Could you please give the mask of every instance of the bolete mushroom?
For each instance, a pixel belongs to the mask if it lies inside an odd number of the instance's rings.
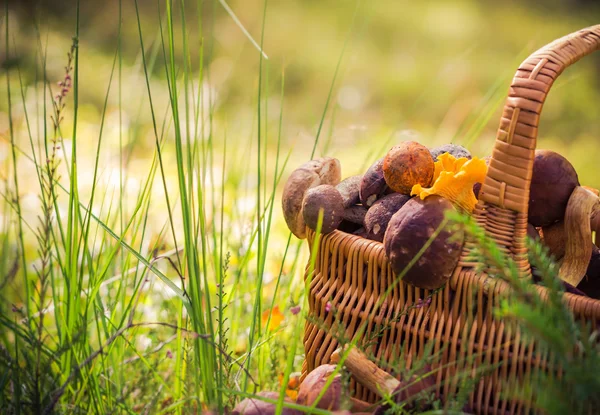
[[[390,220],[392,216],[410,200],[410,196],[398,193],[392,193],[376,201],[366,214],[364,218],[364,226],[367,234],[366,238],[377,241],[382,242]]]
[[[388,187],[383,174],[383,157],[372,164],[362,178],[360,186],[360,200],[363,206],[369,207],[373,205],[375,201],[385,193]]]
[[[600,249],[595,246],[592,249],[592,253],[590,261],[585,276],[577,287],[580,290],[589,296],[596,299],[600,299]]]
[[[307,190],[316,186],[323,184],[337,185],[340,181],[341,177],[341,169],[339,161],[336,158],[324,157],[307,162],[302,165],[291,174],[284,187],[282,198],[282,206],[285,220],[291,232],[297,237],[301,239],[306,238],[306,225],[303,218],[302,211],[303,200]]]
[[[359,196],[360,192],[360,188],[362,180],[363,175],[354,175],[356,176],[351,176],[341,181],[335,188],[339,191],[344,201],[344,208],[348,208],[359,203],[361,198]]]
[[[559,275],[561,279],[574,286],[578,285],[585,275],[591,258],[594,246],[592,239],[592,228],[591,219],[600,209],[600,200],[595,194],[581,186],[577,186],[573,191],[568,201],[565,212],[564,220],[542,228],[543,242],[548,247],[550,252],[557,260],[561,260]]]
[[[432,183],[435,167],[433,157],[426,147],[416,142],[407,141],[393,147],[386,155],[383,162],[383,172],[386,183],[390,188],[396,192],[406,194],[410,194],[414,185],[419,184],[423,186],[428,186]]]
[[[571,163],[564,156],[549,150],[536,150],[532,173],[529,199],[528,218],[530,223],[537,227],[547,226],[564,219],[567,204],[572,192],[579,184],[577,173]]]
[[[467,149],[462,146],[455,144],[446,144],[430,149],[430,152],[434,160],[437,160],[440,155],[445,153],[449,153],[455,157],[455,158],[459,158],[463,157],[468,159],[472,158],[471,154]]]
[[[397,212],[392,216],[384,237],[384,248],[393,271],[398,275],[405,271],[403,281],[420,288],[429,289],[436,289],[444,285],[450,277],[458,262],[464,240],[464,233],[462,229],[452,230],[447,226],[440,228],[445,221],[445,212],[454,209],[451,203],[443,197],[433,195],[423,200],[416,198],[411,199]],[[407,268],[417,255],[421,255],[411,267]],[[421,253],[422,248],[430,242],[429,246]]]
[[[422,410],[426,409],[428,396],[435,386],[435,380],[431,373],[430,367],[426,365],[408,379],[404,379],[400,381],[368,359],[367,356],[356,348],[353,348],[347,351],[344,365],[357,381],[369,390],[382,397],[391,397],[396,403],[404,403],[406,409],[417,409]],[[331,361],[338,364],[341,360],[342,354],[342,349],[338,349],[331,355]]]
[[[328,381],[336,369],[336,365],[326,364],[317,367],[306,376],[299,389],[296,403],[305,406],[312,406],[316,402],[316,408],[334,411],[340,410],[344,399],[347,395],[346,391],[343,387],[341,374],[337,373],[333,378],[330,384],[317,402],[317,398],[320,396]],[[372,405],[355,398],[348,397],[351,412],[360,412],[367,411]]]
[[[309,228],[316,231],[320,212],[323,211],[323,220],[321,229],[321,233],[326,234],[331,232],[339,227],[343,220],[357,224],[362,224],[367,211],[363,206],[348,206],[349,202],[343,196],[336,187],[329,185],[319,185],[307,191],[303,201],[302,212],[304,221]]]
[[[255,398],[246,398],[237,404],[231,413],[233,415],[275,415],[277,406],[275,403]],[[269,400],[274,401],[279,399],[279,393],[264,391],[258,393],[257,396],[269,399]],[[283,415],[300,415],[304,412],[294,409],[283,407],[282,412]],[[283,401],[290,403],[293,401],[286,397]]]

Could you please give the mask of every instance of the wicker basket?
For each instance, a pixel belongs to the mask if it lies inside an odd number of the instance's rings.
[[[304,375],[320,364],[329,363],[331,355],[338,346],[336,331],[341,327],[347,338],[353,338],[363,325],[362,339],[381,332],[379,339],[370,351],[383,363],[401,355],[409,367],[429,343],[439,355],[436,383],[438,396],[451,396],[457,389],[456,371],[474,371],[478,366],[495,365],[493,370],[479,381],[470,397],[470,406],[476,413],[511,414],[533,412],[528,402],[507,401],[502,398],[501,386],[526,379],[547,368],[548,357],[536,352],[534,343],[526,344],[516,326],[495,319],[492,310],[498,299],[509,290],[505,282],[474,272],[474,264],[465,261],[473,245],[466,244],[460,261],[449,283],[431,297],[431,302],[418,307],[412,306],[432,293],[399,281],[385,299],[380,298],[393,283],[396,278],[389,265],[382,244],[338,231],[320,238],[314,272],[309,276],[309,315],[304,338],[305,354]],[[558,39],[534,53],[521,64],[512,82],[502,115],[489,168],[474,215],[477,221],[505,252],[511,256],[525,275],[531,274],[525,243],[529,192],[540,114],[547,94],[556,78],[570,65],[586,55],[600,48],[600,24]],[[565,293],[565,301],[576,317],[596,324],[600,318],[600,301]],[[355,397],[372,402],[376,400],[375,395],[351,379],[351,388]],[[308,244],[312,247],[315,233],[308,231]],[[547,294],[543,287],[537,287],[542,295]]]

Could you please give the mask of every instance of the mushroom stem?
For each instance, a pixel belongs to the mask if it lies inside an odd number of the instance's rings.
[[[392,394],[400,384],[398,380],[388,373],[381,369],[374,363],[369,360],[366,355],[355,348],[349,350],[344,364],[353,375],[358,382],[371,391],[381,396],[388,396]],[[331,356],[332,363],[340,363],[342,350],[338,349]]]
[[[592,192],[578,185],[575,189],[569,199],[565,215],[564,226],[566,237],[565,255],[559,271],[560,278],[574,286],[578,285],[584,277],[592,254],[592,235],[590,219],[600,207],[600,199]]]
[[[543,236],[543,242],[546,247],[548,247],[550,254],[552,254],[557,261],[559,261],[564,257],[565,253],[566,237],[564,220],[550,225],[542,228]]]

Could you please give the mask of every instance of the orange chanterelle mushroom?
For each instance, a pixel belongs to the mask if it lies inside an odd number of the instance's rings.
[[[475,157],[470,160],[463,157],[457,159],[448,152],[438,156],[438,161],[435,162],[435,168],[433,180],[433,184],[430,188],[425,188],[419,184],[414,185],[410,195],[418,195],[422,200],[431,195],[439,195],[449,200],[456,207],[461,209],[466,212],[471,213],[477,203],[477,199],[473,191],[473,185],[479,182],[483,182],[487,172],[487,167],[485,161]]]

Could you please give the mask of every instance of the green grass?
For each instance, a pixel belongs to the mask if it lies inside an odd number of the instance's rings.
[[[333,25],[340,34],[328,54],[320,48],[329,41],[306,32],[276,43],[283,20],[295,28],[286,5],[260,0],[245,8],[241,2],[177,0],[117,2],[112,20],[97,34],[90,34],[86,2],[73,2],[73,9],[60,16],[60,29],[39,19],[25,23],[6,5],[2,21],[6,58],[0,110],[6,113],[7,131],[0,138],[8,153],[0,169],[0,390],[0,407],[12,413],[190,413],[209,408],[220,414],[243,398],[265,389],[279,390],[278,411],[283,409],[287,382],[301,367],[303,356],[302,336],[308,308],[304,269],[314,270],[317,250],[310,256],[305,242],[294,239],[282,221],[280,209],[282,183],[293,168],[314,156],[335,155],[342,160],[345,176],[362,171],[397,139],[395,128],[436,131],[422,120],[435,123],[453,103],[443,94],[444,68],[430,68],[418,94],[402,81],[392,80],[386,63],[392,52],[365,47],[365,38],[380,36],[379,29],[390,28],[388,2],[378,6],[354,0],[323,16],[319,4],[307,4],[297,15],[309,14],[317,29]],[[446,137],[482,149],[479,138],[487,135],[505,94],[504,86],[516,63],[514,54],[503,69],[482,78],[480,101]],[[371,74],[385,73],[374,87],[382,108],[364,107],[364,113],[348,111],[336,99],[342,87],[357,84],[355,71],[372,58]],[[230,52],[230,79],[219,72],[228,36],[239,36],[241,47]],[[371,123],[364,140],[339,139],[345,125]],[[283,310],[284,324],[269,330],[276,306]],[[396,116],[397,107],[382,90],[398,93],[404,114]],[[106,34],[109,40],[105,52],[95,42]],[[310,139],[294,139],[301,128],[309,131]],[[474,46],[461,55],[464,59],[482,50]],[[14,21],[34,28],[27,35]],[[358,339],[339,339],[343,343],[356,346]],[[299,408],[305,412],[328,413],[319,409]],[[517,49],[519,59],[531,48]],[[302,312],[293,314],[290,307],[299,305]],[[71,86],[64,89],[67,75]]]

